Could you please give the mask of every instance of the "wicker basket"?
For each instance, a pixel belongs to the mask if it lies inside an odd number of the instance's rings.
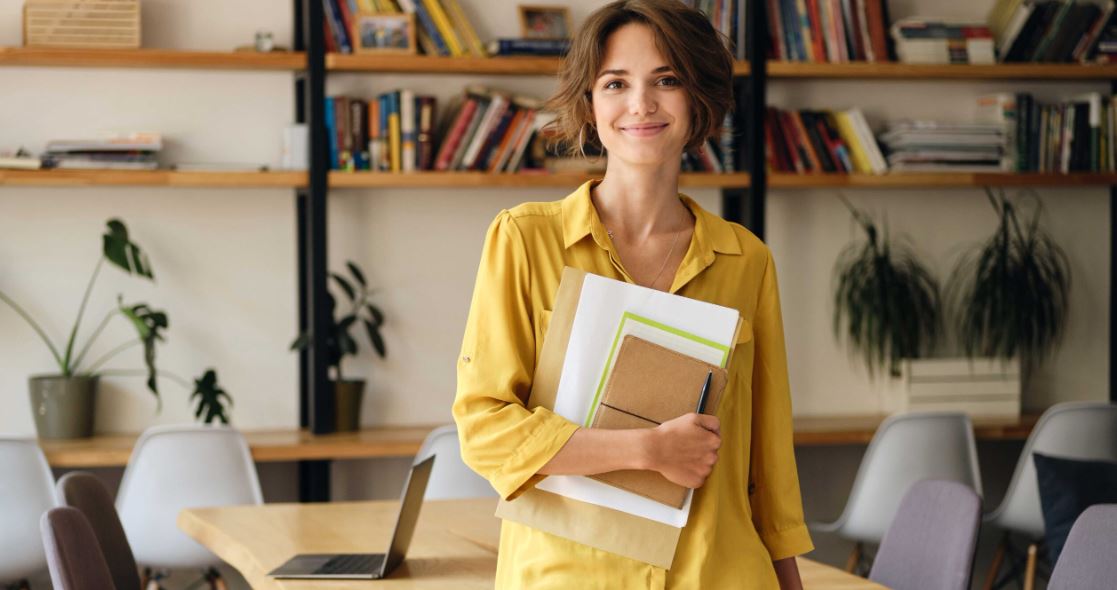
[[[109,48],[140,48],[140,0],[25,0],[23,15],[23,31],[24,45],[30,47]]]

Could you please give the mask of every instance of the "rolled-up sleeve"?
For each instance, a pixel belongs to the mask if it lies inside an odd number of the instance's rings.
[[[529,395],[534,371],[536,346],[531,300],[531,278],[529,261],[523,238],[512,216],[505,210],[492,223],[486,236],[460,354],[457,363],[457,388],[453,411],[465,463],[488,481],[503,498],[512,499],[543,479],[537,472],[564,446],[578,426],[544,408],[527,409],[525,403]]]
[[[772,255],[768,252],[753,324],[755,347],[752,383],[752,429],[749,496],[754,524],[773,561],[806,553],[814,548],[804,520],[794,452],[791,405],[786,354],[776,274]]]

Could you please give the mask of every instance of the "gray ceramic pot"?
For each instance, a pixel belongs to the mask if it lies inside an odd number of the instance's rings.
[[[64,439],[87,438],[92,436],[97,377],[65,377],[58,375],[31,376],[29,383],[31,407],[39,437],[45,439]]]
[[[358,430],[360,426],[361,407],[365,385],[365,380],[345,380],[338,382],[334,382],[335,394],[336,432],[350,432]]]

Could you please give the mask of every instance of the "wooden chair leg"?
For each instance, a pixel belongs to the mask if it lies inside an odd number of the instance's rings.
[[[1007,548],[1007,539],[1003,536],[1000,542],[999,542],[989,569],[983,586],[983,590],[992,590],[1004,559]]]
[[[1027,552],[1027,561],[1025,573],[1024,590],[1034,590],[1035,575],[1037,555],[1037,544],[1033,543],[1029,545]]]
[[[847,561],[846,568],[846,572],[855,574],[861,559],[861,556],[863,548],[862,543],[857,542],[854,547]]]

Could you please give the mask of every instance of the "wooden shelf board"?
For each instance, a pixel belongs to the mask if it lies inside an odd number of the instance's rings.
[[[274,172],[220,172],[155,170],[151,171],[111,170],[0,170],[0,186],[151,186],[251,188],[298,187],[307,185],[307,174],[303,172],[280,171]]]
[[[104,67],[123,68],[211,69],[256,70],[301,70],[306,68],[306,55],[302,52],[275,52],[271,53],[186,51],[159,49],[74,49],[50,48],[0,47],[0,66]]]
[[[768,75],[773,78],[800,78],[813,79],[836,78],[863,79],[938,80],[947,79],[1000,79],[1105,80],[1117,79],[1117,65],[1025,63],[982,65],[925,65],[894,63],[826,63],[768,62]]]
[[[769,175],[769,187],[776,189],[817,188],[915,188],[1005,186],[1100,186],[1117,184],[1117,174],[1103,173],[1048,174],[1044,173],[953,173],[945,172],[905,173],[897,172],[879,175],[819,173],[814,174],[773,173]]]
[[[541,173],[491,174],[480,172],[425,172],[401,173],[341,172],[332,170],[329,175],[329,183],[332,188],[458,188],[481,187],[544,187],[573,188],[592,178],[600,178],[601,174],[557,173],[553,174]],[[687,187],[748,187],[748,175],[743,173],[725,174],[695,173],[685,173],[680,176],[680,185]]]
[[[877,428],[887,416],[881,415],[853,415],[851,416],[806,416],[793,418],[794,442],[795,446],[823,446],[868,444]],[[1023,414],[1018,418],[982,418],[978,417],[973,419],[975,436],[978,440],[997,441],[1013,441],[1026,439],[1038,420],[1039,414]]]
[[[436,426],[395,427],[369,428],[355,432],[313,436],[303,429],[243,431],[255,460],[261,462],[392,457],[406,457],[415,455],[426,437]],[[134,434],[106,434],[78,440],[39,440],[49,464],[55,467],[80,468],[99,467],[118,467],[126,465],[138,435]]]
[[[314,436],[304,430],[288,429],[244,431],[253,459],[260,462],[408,457],[416,454],[425,438],[436,426],[369,427],[356,432]],[[39,440],[50,466],[64,468],[120,467],[126,465],[138,434],[104,434],[81,440]],[[795,446],[824,446],[868,443],[885,416],[879,415],[828,417],[797,417],[793,420]],[[1039,418],[1034,414],[1026,414],[1017,419],[974,419],[975,435],[980,440],[1024,440]]]
[[[544,57],[496,57],[492,58],[427,56],[423,55],[402,55],[349,54],[329,53],[326,57],[326,68],[331,71],[380,72],[429,74],[512,75],[529,75],[552,76],[558,73],[562,61],[560,58]]]

